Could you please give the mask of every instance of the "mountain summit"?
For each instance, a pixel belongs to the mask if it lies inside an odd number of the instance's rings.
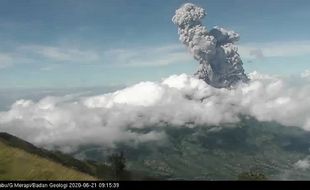
[[[241,58],[237,52],[237,48],[233,43],[239,40],[239,36],[236,32],[227,30],[219,27],[215,27],[209,32],[205,26],[202,26],[201,20],[205,17],[206,13],[204,9],[195,5],[190,3],[183,4],[183,6],[176,10],[176,14],[172,18],[173,23],[178,26],[179,39],[187,46],[191,53],[200,65],[198,70],[194,75],[203,80],[212,86],[218,88],[228,88],[240,82],[245,82],[249,80],[244,71]]]

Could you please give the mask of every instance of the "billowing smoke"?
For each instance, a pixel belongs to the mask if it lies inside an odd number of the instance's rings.
[[[229,31],[223,28],[215,27],[209,32],[206,27],[202,26],[201,20],[203,19],[206,14],[205,10],[202,8],[190,3],[187,3],[177,10],[175,15],[171,20],[178,26],[178,30],[182,43],[185,44],[193,55],[195,59],[199,61],[199,68],[195,75],[209,84],[217,88],[230,87],[241,81],[243,82],[248,81],[248,77],[245,74],[242,65],[242,60],[237,52],[237,48],[233,43],[239,40],[239,35],[233,31]]]
[[[221,88],[215,88],[207,84],[202,80],[184,74],[171,76],[160,82],[142,82],[118,91],[111,93],[88,97],[73,97],[69,96],[59,97],[47,97],[35,102],[31,100],[20,100],[15,102],[8,111],[0,112],[0,131],[6,131],[41,146],[68,147],[76,147],[87,144],[94,144],[112,146],[117,142],[135,143],[165,139],[165,130],[162,129],[168,125],[172,127],[194,127],[198,125],[207,127],[212,126],[238,122],[240,115],[248,115],[254,117],[260,121],[275,121],[288,126],[296,126],[310,131],[310,86],[307,78],[301,77],[295,81],[300,80],[299,84],[293,83],[284,79],[253,73],[250,76],[251,82],[243,83],[231,89]]]

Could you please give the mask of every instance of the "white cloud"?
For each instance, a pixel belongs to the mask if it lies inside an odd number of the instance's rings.
[[[42,71],[49,71],[53,70],[53,67],[52,67],[46,66],[48,67],[43,67],[39,69]]]
[[[98,61],[100,57],[96,51],[92,50],[84,50],[76,48],[70,47],[59,47],[53,46],[33,45],[29,45],[27,46],[23,46],[19,47],[19,51],[26,53],[31,53],[53,61],[61,61],[76,62],[80,63],[81,62],[85,63],[94,62]]]
[[[67,46],[50,46],[34,44],[32,45],[21,45],[16,47],[16,50],[8,53],[0,53],[0,68],[17,64],[46,63],[40,70],[46,70],[52,68],[52,67],[46,64],[57,63],[61,62],[68,63],[91,63],[110,64],[127,67],[134,67],[163,66],[171,64],[190,63],[194,61],[181,45],[172,45],[174,44],[151,47],[122,48],[103,50],[105,49],[85,49]]]
[[[114,64],[125,66],[133,66],[131,67],[140,66],[162,66],[172,64],[178,64],[183,63],[192,62],[193,60],[189,54],[185,51],[185,48],[180,45],[164,45],[166,46],[150,47],[142,47],[126,49],[112,49],[104,52],[104,58],[107,62],[111,62]]]
[[[264,58],[264,55],[261,49],[252,49],[254,50],[250,50],[249,55],[252,56],[257,59],[261,59]]]
[[[180,44],[170,44],[161,46],[147,47],[124,48],[110,49],[108,50],[88,49],[66,46],[48,46],[35,44],[33,45],[23,45],[16,47],[16,51],[12,51],[7,53],[0,53],[0,68],[6,67],[12,65],[22,63],[29,63],[46,61],[50,62],[95,63],[111,64],[121,66],[139,67],[142,66],[162,66],[172,64],[176,64],[187,63],[194,64],[194,60],[188,52],[183,51],[187,49]],[[241,44],[238,49],[242,58],[251,59],[258,59],[268,57],[284,57],[304,55],[310,54],[310,42],[304,41],[306,42],[281,42],[261,43]]]
[[[306,158],[306,159],[301,160],[297,161],[294,165],[295,168],[303,170],[308,170],[306,169],[310,168],[310,163],[309,159]]]
[[[86,49],[82,49],[71,47],[52,46],[34,45],[20,45],[15,48],[15,50],[8,51],[7,53],[0,53],[0,69],[5,67],[17,65],[21,64],[44,63],[43,66],[38,69],[43,70],[51,70],[52,66],[49,66],[50,63],[60,62],[83,63],[98,63],[100,60],[100,56],[98,52],[94,50]]]
[[[193,78],[185,74],[172,76],[160,82],[143,82],[112,93],[80,98],[68,96],[60,97],[46,97],[37,102],[29,100],[20,100],[14,103],[8,111],[0,112],[0,129],[14,134],[41,146],[58,146],[75,147],[85,144],[98,144],[111,146],[116,142],[131,142],[135,143],[165,138],[165,133],[156,127],[168,124],[178,127],[192,127],[196,125],[217,125],[228,123],[238,122],[240,114],[252,116],[261,121],[275,121],[284,125],[300,127],[306,130],[310,130],[310,86],[307,82],[302,85],[293,85],[285,79],[255,73],[250,74],[251,82],[247,84],[243,84],[234,89],[219,89],[211,87],[201,80]],[[132,129],[147,128],[151,126],[148,133],[137,132]]]
[[[13,58],[12,57],[10,54],[2,53],[0,53],[0,69],[3,68],[7,67],[11,65],[12,65]]]
[[[284,57],[297,56],[306,55],[310,54],[310,41],[289,41],[285,42],[274,42],[262,43],[258,43],[240,44],[239,49],[238,47],[240,55],[244,58],[252,58],[273,57]]]
[[[305,71],[301,73],[301,77],[304,78],[310,78],[310,70],[305,70]]]

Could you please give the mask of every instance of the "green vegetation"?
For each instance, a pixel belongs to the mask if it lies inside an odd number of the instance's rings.
[[[17,148],[13,148],[1,142],[0,143],[0,180],[53,180],[96,180],[96,178],[84,173],[78,171],[74,169],[66,167],[60,164],[34,154],[29,153],[23,150]]]
[[[251,171],[247,172],[244,172],[240,174],[239,173],[238,180],[247,181],[253,181],[268,180],[268,179],[264,174],[257,171]]]
[[[110,157],[109,155],[108,159],[111,164],[111,166],[114,172],[115,179],[121,179],[121,177],[124,172],[124,170],[126,166],[126,160],[124,156],[124,154],[125,153],[121,152],[119,154],[117,153],[113,153]]]
[[[133,146],[129,144],[118,144],[112,148],[88,145],[83,147],[72,156],[57,152],[52,152],[38,148],[22,140],[10,135],[4,133],[0,133],[0,142],[8,147],[22,150],[32,155],[49,160],[67,168],[105,180],[141,180],[172,179],[185,180],[191,179],[198,180],[280,180],[278,179],[303,180],[310,179],[310,175],[309,170],[301,170],[295,167],[296,162],[303,159],[309,155],[310,140],[310,133],[295,127],[286,127],[273,122],[260,122],[252,118],[247,118],[242,120],[238,124],[233,124],[229,127],[209,126],[197,126],[192,128],[168,126],[162,126],[162,130],[165,130],[167,137],[164,141],[156,141],[140,143]],[[10,156],[1,156],[4,154],[1,150],[0,176],[10,168],[4,158]],[[89,159],[81,161],[71,156]],[[147,128],[139,131],[140,133],[147,132]],[[120,154],[111,154],[114,152],[123,152]],[[248,168],[260,168],[256,171]],[[27,163],[19,160],[20,164]],[[155,126],[156,130],[161,127]],[[220,130],[214,130],[215,127]]]
[[[101,161],[108,160],[107,156],[105,152],[115,151],[117,152],[124,151],[126,158],[126,168],[130,170],[137,170],[149,175],[162,179],[195,180],[238,180],[239,175],[253,167],[261,169],[258,171],[268,177],[268,180],[291,179],[303,180],[310,179],[310,174],[309,170],[298,170],[294,165],[297,161],[303,159],[309,155],[310,140],[310,133],[296,127],[286,127],[274,122],[262,122],[258,121],[253,118],[244,118],[239,123],[233,124],[227,127],[221,126],[197,126],[192,128],[184,127],[164,126],[159,130],[165,130],[167,138],[162,141],[158,141],[146,142],[133,146],[126,144],[119,144],[116,149],[110,150],[92,147],[80,151],[87,152],[86,157]],[[160,126],[154,126],[152,130],[160,129]],[[147,128],[139,131],[140,133],[147,132]],[[213,129],[217,127],[218,131]]]
[[[154,178],[147,177],[143,174],[144,173],[124,170],[125,168],[124,155],[117,155],[116,159],[111,159],[116,161],[110,166],[99,162],[87,160],[82,161],[74,158],[70,155],[64,154],[58,151],[54,152],[39,148],[25,141],[7,133],[0,133],[0,180],[75,180],[114,180],[118,179],[123,180],[144,180],[142,179],[154,180]]]

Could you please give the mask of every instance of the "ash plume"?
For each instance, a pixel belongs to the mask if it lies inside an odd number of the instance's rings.
[[[172,19],[173,23],[178,26],[178,32],[180,36],[180,41],[187,46],[191,53],[198,62],[199,60],[199,69],[194,75],[203,80],[212,86],[218,88],[228,88],[240,82],[244,82],[248,81],[248,78],[244,72],[242,60],[237,52],[237,48],[233,43],[239,40],[239,36],[236,32],[227,30],[219,27],[214,27],[212,30],[208,31],[206,27],[202,25],[201,20],[205,17],[206,13],[204,9],[195,5],[190,3],[183,4],[183,6],[176,10],[176,14]]]

